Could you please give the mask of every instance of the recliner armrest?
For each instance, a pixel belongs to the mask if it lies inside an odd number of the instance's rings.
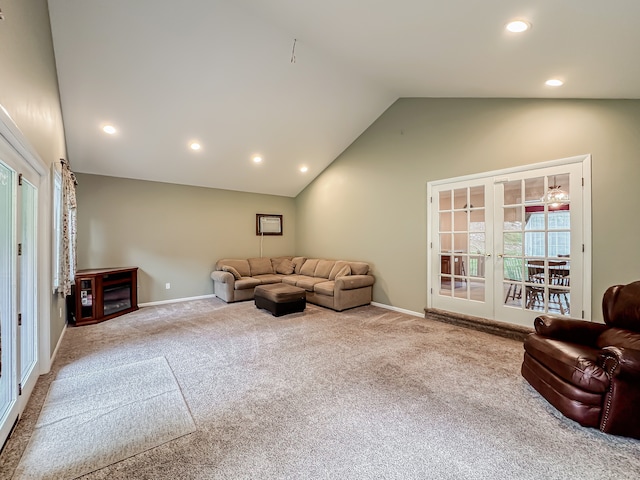
[[[601,357],[606,370],[610,373],[611,377],[615,377],[627,380],[639,381],[640,377],[640,351],[628,348],[612,346],[602,348]]]
[[[534,326],[537,333],[543,336],[556,339],[578,344],[594,346],[599,335],[609,328],[607,325],[578,319],[564,318],[547,315],[540,315],[534,321]]]
[[[350,290],[358,288],[366,287],[370,286],[374,284],[375,278],[371,275],[352,275],[348,276],[338,277],[335,280],[335,289],[340,290]]]

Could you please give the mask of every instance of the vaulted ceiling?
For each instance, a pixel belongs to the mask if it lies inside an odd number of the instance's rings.
[[[399,97],[640,98],[640,28],[640,3],[636,0],[450,0],[437,2],[432,0],[184,0],[176,3],[163,0],[48,0],[69,157],[74,171],[88,173],[295,197]],[[506,31],[505,26],[511,19],[525,19],[532,26],[527,32],[516,34]],[[564,81],[564,86],[554,88],[544,85],[550,77]],[[108,124],[117,130],[111,136],[101,130]],[[202,147],[198,151],[189,148],[194,141]]]

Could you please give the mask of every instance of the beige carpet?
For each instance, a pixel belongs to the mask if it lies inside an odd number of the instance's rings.
[[[20,424],[0,458],[0,470],[12,475],[33,429],[49,382],[101,371],[106,364],[115,368],[164,356],[180,386],[196,426],[196,431],[82,476],[83,480],[112,479],[503,479],[640,479],[640,441],[606,435],[596,430],[584,428],[561,416],[523,380],[519,372],[523,353],[522,342],[370,306],[338,313],[310,304],[304,312],[276,318],[247,302],[226,304],[216,298],[146,308],[98,325],[68,329],[51,374],[42,377]]]
[[[164,357],[148,360],[86,374],[61,379],[53,382],[32,436],[15,473],[15,479],[72,479],[110,465],[194,431],[195,426],[175,379]]]

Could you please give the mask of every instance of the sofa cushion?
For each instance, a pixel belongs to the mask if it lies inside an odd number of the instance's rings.
[[[348,264],[348,262],[344,261],[336,261],[329,275],[328,279],[330,280],[334,280],[338,271],[340,271],[344,266]]]
[[[221,270],[232,274],[236,280],[240,280],[241,276],[240,274],[234,267],[226,265],[222,265]]]
[[[346,264],[337,272],[335,277],[336,279],[340,277],[350,276],[351,274],[351,270],[350,265]]]
[[[323,278],[312,277],[304,276],[300,276],[296,283],[297,287],[303,288],[308,291],[314,291],[314,287],[316,284],[326,282],[327,280]]]
[[[248,261],[243,259],[242,260],[236,259],[222,259],[217,262],[218,270],[222,270],[222,265],[230,266],[236,269],[242,277],[246,277],[251,276],[251,274]]]
[[[368,274],[369,270],[369,266],[367,263],[363,262],[348,262],[351,269],[351,274],[356,275],[364,275]]]
[[[302,266],[306,260],[306,258],[304,257],[295,257],[291,259],[294,264],[294,272],[295,274],[299,274]]]
[[[331,272],[335,264],[335,260],[326,260],[320,259],[318,263],[314,272],[314,277],[328,279]]]
[[[260,284],[260,280],[250,277],[241,277],[241,279],[235,281],[234,288],[235,290],[239,290],[252,289]]]
[[[640,350],[640,333],[624,329],[616,328],[609,328],[599,336],[596,343],[599,348],[603,348],[609,346],[613,346]]]
[[[288,259],[284,259],[276,265],[275,272],[280,274],[289,275],[294,273],[295,267],[294,263],[290,260]]]
[[[314,287],[314,291],[319,294],[331,296],[334,296],[334,291],[335,281],[323,281],[323,282],[315,284]]]
[[[272,274],[274,273],[270,258],[260,257],[262,258],[249,258],[248,261],[250,268],[251,276],[254,276],[264,274]]]
[[[282,278],[281,282],[286,284],[295,286],[297,282],[301,277],[300,275],[287,275],[280,278]]]
[[[536,334],[529,334],[525,340],[524,345],[525,350],[528,354],[565,381],[584,390],[594,393],[603,393],[607,391],[610,382],[609,377],[604,369],[598,365],[599,350],[590,347],[547,338]]]
[[[315,270],[319,261],[319,259],[307,259],[302,266],[299,273],[306,276],[313,277],[315,272]]]
[[[252,278],[259,280],[259,281],[261,285],[268,284],[281,283],[282,279],[282,275],[270,274],[265,274],[261,275],[253,276]]]
[[[288,256],[283,256],[279,257],[273,257],[270,259],[272,264],[272,268],[273,272],[275,272],[278,265],[284,260],[291,260],[292,257]]]

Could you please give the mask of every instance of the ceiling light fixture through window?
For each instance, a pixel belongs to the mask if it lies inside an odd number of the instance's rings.
[[[254,156],[253,159],[254,163],[261,163],[262,161],[263,160],[261,156]]]
[[[545,82],[545,85],[553,87],[558,87],[563,85],[565,83],[561,80],[557,79],[550,79]]]
[[[300,168],[300,172],[305,173],[308,171],[308,167],[304,166]]]
[[[115,127],[111,125],[105,125],[102,129],[104,132],[111,135],[116,133],[116,131],[117,131]]]
[[[202,149],[200,144],[196,142],[192,142],[190,145],[190,148],[195,151]]]

